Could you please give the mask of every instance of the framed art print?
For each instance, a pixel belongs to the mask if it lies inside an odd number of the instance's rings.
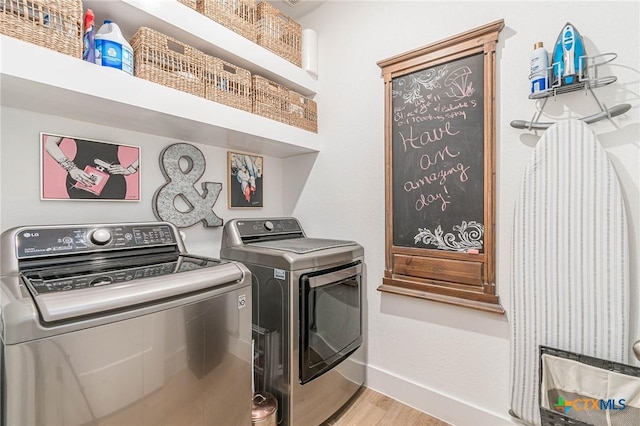
[[[249,154],[234,152],[228,152],[228,204],[229,208],[258,208],[263,207],[263,157]]]
[[[140,147],[117,144],[46,133],[40,134],[41,161],[41,200],[81,200],[140,201]]]

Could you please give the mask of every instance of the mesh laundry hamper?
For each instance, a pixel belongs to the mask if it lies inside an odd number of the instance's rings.
[[[580,426],[640,426],[640,368],[542,346],[540,350],[540,410],[541,422],[543,426],[575,425]]]

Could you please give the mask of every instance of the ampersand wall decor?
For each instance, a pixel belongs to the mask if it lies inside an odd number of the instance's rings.
[[[178,227],[188,227],[202,221],[204,225],[209,227],[222,226],[223,220],[212,211],[222,188],[222,183],[201,182],[202,194],[195,186],[196,182],[203,176],[206,165],[203,153],[193,145],[179,143],[165,147],[160,156],[160,168],[167,182],[156,191],[153,198],[153,208],[155,216],[160,220],[171,222]],[[177,208],[175,203],[178,197],[188,206],[187,211],[182,211]],[[187,164],[186,171],[180,165],[181,158],[185,160]]]

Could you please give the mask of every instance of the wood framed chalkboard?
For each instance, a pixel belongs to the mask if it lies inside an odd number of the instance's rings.
[[[505,22],[501,20],[380,62],[385,85],[386,215],[386,265],[383,283],[378,290],[418,297],[500,313],[504,312],[495,291],[494,220],[495,45]]]

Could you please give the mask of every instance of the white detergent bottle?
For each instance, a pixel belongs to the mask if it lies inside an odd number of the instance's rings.
[[[122,70],[133,76],[134,66],[133,51],[130,45],[123,36],[118,25],[106,19],[104,23],[95,35],[96,57],[96,63],[100,65],[114,68]]]
[[[534,50],[531,55],[530,62],[530,69],[531,73],[529,77],[531,85],[531,93],[547,90],[548,88],[548,66],[549,59],[547,50],[543,46],[543,42],[537,42],[534,46]]]

